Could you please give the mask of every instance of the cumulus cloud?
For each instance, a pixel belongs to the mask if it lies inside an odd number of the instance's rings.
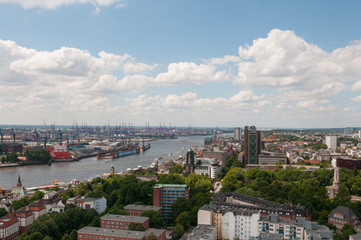
[[[239,55],[242,60],[239,64],[238,69],[238,77],[234,82],[254,87],[286,89],[300,89],[308,91],[330,84],[342,83],[359,79],[361,75],[361,69],[358,67],[361,63],[361,42],[355,42],[344,48],[337,49],[329,53],[317,46],[309,43],[304,40],[291,31],[283,31],[278,29],[274,29],[268,34],[267,38],[261,38],[254,40],[252,46],[239,47]]]
[[[350,99],[350,101],[355,102],[361,102],[361,95],[354,97]]]
[[[139,107],[143,109],[144,107],[151,108],[156,112],[166,111],[173,112],[176,110],[182,109],[193,110],[198,112],[202,112],[204,111],[209,113],[210,110],[214,111],[225,108],[230,109],[248,109],[252,108],[256,106],[263,106],[269,103],[264,100],[264,95],[257,95],[250,90],[241,90],[236,94],[228,98],[199,98],[195,92],[190,92],[184,93],[179,95],[173,94],[163,97],[159,95],[147,97],[146,95],[142,95],[136,98],[127,98],[126,101],[130,102],[130,106],[135,107]]]
[[[0,90],[1,112],[8,114],[13,113],[15,120],[18,113],[27,114],[34,112],[37,116],[50,115],[79,115],[98,118],[100,112],[102,117],[108,113],[110,117],[120,113],[126,113],[134,117],[153,115],[153,119],[171,117],[187,121],[186,115],[196,115],[199,122],[213,114],[209,121],[218,119],[226,121],[224,115],[228,119],[257,114],[266,118],[273,117],[276,121],[280,118],[274,112],[287,117],[300,111],[310,119],[319,112],[326,114],[338,111],[334,96],[340,97],[342,91],[361,91],[361,42],[357,41],[351,43],[346,47],[327,52],[297,36],[294,32],[275,29],[270,32],[267,37],[254,40],[251,46],[239,47],[239,56],[226,55],[220,58],[212,58],[201,63],[191,62],[170,62],[164,69],[157,63],[141,63],[129,54],[115,54],[102,51],[95,55],[86,50],[64,47],[50,51],[39,51],[19,46],[15,42],[0,40]],[[354,103],[361,102],[361,95],[349,99]],[[229,90],[237,93],[226,96]],[[98,115],[90,116],[93,109]],[[235,67],[239,73],[234,77]],[[165,95],[166,90],[171,93]]]
[[[158,74],[156,78],[155,77],[155,82],[160,84],[171,85],[183,83],[194,84],[204,84],[210,82],[220,82],[229,81],[231,77],[231,74],[225,70],[217,71],[215,67],[210,65],[202,64],[198,64],[191,62],[180,62],[178,63],[172,63],[168,65],[167,72]]]
[[[118,7],[126,7],[126,1],[124,0],[0,0],[0,3],[5,3],[18,4],[22,6],[22,7],[26,9],[33,8],[54,9],[65,5],[65,6],[69,5],[78,4],[90,4],[97,7],[105,7],[110,6],[115,4]]]
[[[332,111],[336,110],[336,107],[334,105],[330,104],[330,101],[328,100],[305,100],[303,101],[299,101],[296,106],[298,108],[301,110],[318,111],[316,112],[325,111]]]
[[[361,91],[361,80],[360,80],[356,82],[352,85],[352,88],[351,86],[352,91]]]
[[[236,63],[240,62],[241,58],[237,56],[225,55],[224,57],[220,58],[213,58],[208,61],[205,61],[211,64],[218,65],[224,65],[228,63]]]
[[[128,74],[133,73],[141,73],[148,72],[152,71],[158,67],[160,66],[157,64],[150,65],[143,63],[137,63],[127,62],[124,66],[124,73]]]

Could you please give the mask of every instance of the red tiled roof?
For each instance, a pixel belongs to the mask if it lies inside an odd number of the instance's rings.
[[[9,218],[5,217],[1,219],[0,220],[0,228],[6,228],[11,225],[19,221],[18,220],[16,217],[11,217]]]

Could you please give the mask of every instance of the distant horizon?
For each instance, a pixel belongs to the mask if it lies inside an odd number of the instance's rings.
[[[255,125],[256,129],[269,130],[314,130],[322,129],[327,130],[338,129],[340,130],[350,128],[360,129],[361,131],[361,127],[354,127],[350,126],[344,127],[339,127],[321,128],[317,127],[311,128],[301,128],[295,127],[297,128],[281,127],[263,127],[256,126]],[[243,126],[233,126],[235,127],[228,126],[230,127],[224,126],[211,126],[207,127],[203,126],[175,126],[177,128],[184,128],[207,129],[233,129],[238,127],[242,129],[246,126],[255,126],[253,125],[245,125]],[[35,127],[39,129],[43,129],[45,125],[29,124],[0,124],[0,128],[22,127],[26,128],[27,127],[31,128]],[[71,128],[76,125],[68,125],[58,124],[60,125],[55,125],[55,129],[60,128]],[[108,126],[108,125],[86,125],[88,127],[101,127]],[[131,127],[138,128],[145,128],[145,126],[138,125],[138,126],[134,125]],[[149,125],[150,128],[159,128],[159,125]],[[109,124],[109,126],[110,127],[123,127],[120,125],[113,125]],[[85,125],[83,125],[78,124],[78,127],[81,127]],[[166,124],[165,128],[169,128],[169,124],[168,127]],[[50,124],[45,126],[50,127]],[[130,127],[127,124],[126,128]],[[161,127],[164,128],[163,124]],[[173,129],[175,127],[173,126],[172,126]]]

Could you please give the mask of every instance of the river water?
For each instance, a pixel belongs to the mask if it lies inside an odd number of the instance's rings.
[[[128,156],[111,160],[98,160],[94,157],[83,159],[77,162],[72,162],[54,163],[50,166],[46,165],[41,165],[7,168],[0,168],[0,188],[5,188],[9,189],[17,183],[19,173],[24,187],[33,187],[53,184],[53,180],[57,179],[58,181],[67,183],[74,179],[81,180],[88,180],[104,173],[109,173],[110,171],[111,164],[113,164],[116,172],[120,172],[124,171],[128,168],[134,168],[139,165],[144,166],[149,166],[155,158],[160,157],[164,158],[160,162],[170,159],[174,160],[180,156],[180,155],[185,156],[187,150],[195,146],[202,147],[205,136],[194,136],[190,137],[180,137],[177,139],[161,139],[150,142],[152,148],[142,153]]]

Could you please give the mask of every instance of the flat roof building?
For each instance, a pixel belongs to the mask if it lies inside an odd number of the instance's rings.
[[[149,229],[149,218],[147,217],[135,216],[121,215],[109,214],[105,214],[107,215],[102,216],[100,220],[101,220],[100,226],[103,228],[119,229],[126,230],[128,229],[130,224],[133,223],[138,223],[142,225],[145,229]]]
[[[171,205],[179,198],[184,198],[188,200],[190,199],[190,189],[186,186],[188,185],[180,184],[156,184],[153,189],[153,206],[157,206],[162,208],[162,215],[164,219],[168,220],[172,218],[171,213]]]
[[[145,238],[145,232],[137,231],[125,230],[109,229],[105,228],[89,227],[85,227],[77,231],[77,238],[78,240],[99,239],[111,238],[119,240],[144,240]]]
[[[190,233],[186,239],[187,240],[216,240],[217,238],[217,230],[216,226],[210,225],[197,225],[193,230],[191,234]]]
[[[162,208],[158,206],[145,205],[129,204],[125,206],[124,209],[128,214],[130,216],[140,216],[143,212],[148,211],[153,211],[161,213],[161,210]]]

